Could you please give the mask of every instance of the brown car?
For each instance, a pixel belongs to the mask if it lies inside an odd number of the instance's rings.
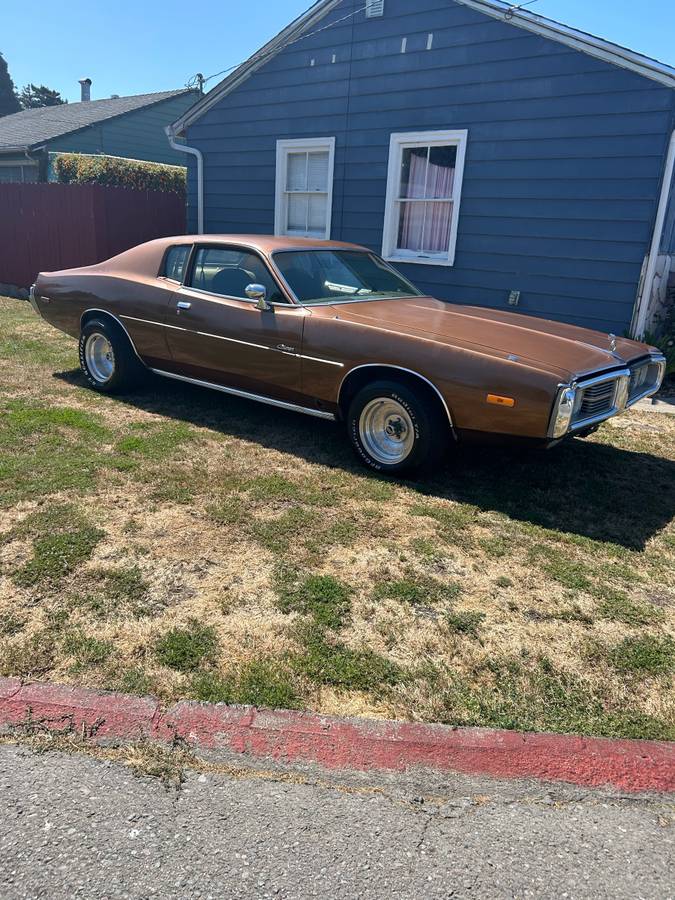
[[[438,459],[451,437],[510,435],[552,445],[568,435],[586,436],[605,420],[659,389],[665,370],[664,357],[653,348],[631,340],[509,312],[449,304],[424,295],[387,263],[366,248],[344,243],[242,235],[198,235],[154,240],[97,265],[40,275],[30,294],[33,308],[51,324],[78,339],[81,366],[92,388],[106,393],[132,388],[146,368],[157,374],[326,419],[344,419],[359,459],[377,471],[396,473]]]

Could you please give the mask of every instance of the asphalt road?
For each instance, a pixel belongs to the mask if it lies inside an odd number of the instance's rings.
[[[52,752],[39,755],[24,747],[0,745],[0,898],[89,898],[375,898],[551,897],[562,898],[671,898],[675,893],[675,810],[665,800],[624,798],[612,794],[454,778],[417,780],[357,776],[319,783],[287,783],[270,778],[189,773],[181,789],[167,789],[156,779],[136,776],[120,763]]]

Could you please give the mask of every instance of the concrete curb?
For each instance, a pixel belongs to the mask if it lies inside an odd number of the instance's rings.
[[[612,786],[628,792],[675,792],[675,743],[606,739],[547,734],[523,734],[510,731],[337,718],[290,711],[267,711],[254,708],[183,702],[164,710],[152,699],[64,686],[0,678],[0,729],[6,731],[39,727],[55,730],[74,730],[101,744],[144,739],[168,744],[178,738],[195,749],[228,751],[261,760],[274,760],[289,763],[317,763],[329,769],[377,770],[399,772],[415,767],[441,772],[561,781],[588,787]]]

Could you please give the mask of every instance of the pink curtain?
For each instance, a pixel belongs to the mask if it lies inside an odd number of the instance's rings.
[[[451,200],[445,202],[410,202],[401,204],[401,213],[398,245],[399,249],[429,252],[446,252],[450,242],[450,233],[453,205]],[[409,175],[405,198],[418,200],[436,198],[448,198],[452,196],[454,180],[454,168],[426,162],[428,157],[410,153]]]

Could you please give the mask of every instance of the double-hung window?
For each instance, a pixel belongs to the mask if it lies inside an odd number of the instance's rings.
[[[383,258],[393,261],[443,265],[454,265],[463,172],[468,131],[438,131],[434,132],[393,134],[391,138],[383,244]]]
[[[281,140],[277,142],[275,225],[275,234],[330,239],[334,164],[335,138],[315,138],[295,140]]]

